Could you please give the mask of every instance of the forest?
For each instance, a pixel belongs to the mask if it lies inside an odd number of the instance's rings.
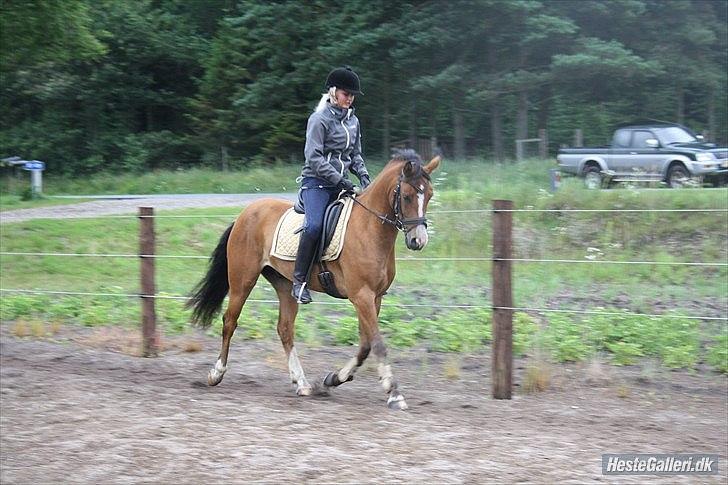
[[[439,145],[447,158],[507,161],[514,158],[514,140],[537,137],[539,129],[547,129],[551,156],[561,146],[574,144],[574,129],[583,129],[584,144],[606,144],[615,124],[645,118],[682,123],[716,143],[728,143],[728,2],[721,0],[438,0],[423,1],[347,0],[343,2],[236,0],[141,0],[130,2],[110,0],[3,0],[0,35],[0,158],[14,156],[45,161],[50,172],[80,176],[100,171],[134,172],[207,166],[234,169],[269,163],[301,163],[306,121],[320,97],[328,71],[347,64],[361,75],[363,93],[354,103],[362,125],[365,157],[384,159],[393,146],[417,146],[419,139]]]

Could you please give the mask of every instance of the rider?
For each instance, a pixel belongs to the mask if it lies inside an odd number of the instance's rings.
[[[357,176],[363,189],[370,185],[370,178],[362,156],[360,123],[351,106],[355,96],[361,93],[359,77],[349,66],[333,69],[328,75],[325,84],[326,90],[313,114],[308,119],[304,152],[305,160],[301,175],[301,196],[305,211],[304,229],[301,234],[293,276],[292,296],[301,304],[311,303],[312,299],[307,287],[312,260],[322,233],[325,209],[341,191],[353,192],[354,186],[345,173],[350,171]]]

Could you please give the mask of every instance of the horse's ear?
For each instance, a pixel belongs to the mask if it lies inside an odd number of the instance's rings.
[[[430,174],[436,170],[439,166],[441,161],[441,157],[439,155],[435,157],[423,167],[423,169],[426,173]]]

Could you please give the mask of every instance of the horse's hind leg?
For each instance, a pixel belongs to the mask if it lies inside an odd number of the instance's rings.
[[[234,333],[237,327],[237,322],[245,302],[256,283],[259,274],[252,274],[243,276],[231,273],[231,280],[228,306],[223,316],[223,321],[222,342],[221,351],[215,365],[208,373],[208,384],[213,387],[221,382],[227,369],[227,363],[231,340]]]
[[[276,291],[279,301],[279,316],[278,320],[277,331],[287,356],[289,372],[292,383],[296,384],[296,393],[301,396],[306,396],[312,394],[313,389],[307,380],[296,350],[294,343],[295,329],[294,325],[298,310],[298,304],[291,294],[292,283],[270,267],[266,267],[262,274],[273,286]]]

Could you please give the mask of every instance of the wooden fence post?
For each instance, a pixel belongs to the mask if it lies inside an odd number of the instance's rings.
[[[156,328],[155,299],[155,243],[154,220],[154,211],[152,207],[139,207],[140,229],[140,264],[141,286],[142,324],[142,354],[145,358],[158,355],[159,338]]]
[[[583,133],[581,129],[575,129],[574,136],[574,147],[583,147]]]
[[[492,301],[493,309],[492,332],[493,336],[492,353],[492,394],[494,399],[511,399],[512,389],[512,323],[513,319],[512,302],[511,271],[512,245],[512,216],[513,202],[508,200],[493,200],[493,254],[492,277]]]
[[[538,129],[539,137],[539,156],[541,160],[546,160],[548,157],[548,146],[547,129]]]

